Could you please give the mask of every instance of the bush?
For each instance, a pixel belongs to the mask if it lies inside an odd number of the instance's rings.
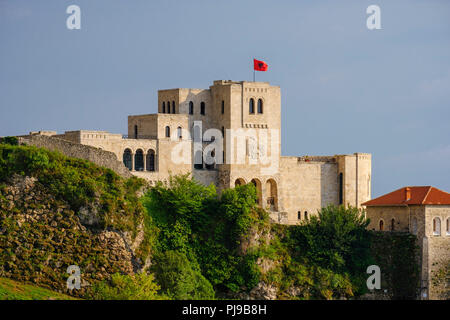
[[[92,287],[87,297],[88,299],[101,300],[153,300],[161,298],[156,294],[160,287],[155,283],[153,274],[147,274],[143,273],[132,275],[123,275],[116,273],[112,275],[110,280],[95,283]]]
[[[154,251],[159,252],[176,251],[186,256],[193,270],[200,273],[218,290],[223,292],[231,290],[235,292],[245,289],[249,291],[259,282],[260,273],[256,265],[257,256],[249,255],[241,251],[240,244],[245,241],[251,229],[268,223],[268,216],[264,211],[256,207],[256,188],[251,184],[225,190],[219,197],[213,185],[206,187],[185,175],[171,177],[168,186],[159,183],[144,196],[143,201],[153,224],[153,230],[159,230],[155,243]]]
[[[0,142],[3,144],[16,145],[18,145],[18,141],[17,137],[13,136],[7,136],[9,137],[5,137],[1,138]]]
[[[309,261],[322,267],[331,269],[340,272],[348,271],[352,272],[356,272],[366,268],[370,255],[370,235],[366,228],[369,222],[357,208],[340,206],[333,206],[331,205],[320,210],[317,216],[312,216],[309,222],[291,229],[291,237],[295,242],[297,254],[307,257]]]
[[[294,257],[301,261],[305,261],[319,268],[320,272],[314,272],[324,283],[338,284],[335,288],[338,292],[352,295],[356,293],[360,294],[365,291],[366,268],[373,263],[370,246],[371,242],[371,235],[366,229],[369,221],[364,217],[364,213],[353,207],[335,206],[331,205],[320,210],[317,216],[312,216],[309,221],[291,228],[288,236]],[[329,293],[319,289],[322,296],[328,297]],[[348,283],[353,284],[353,291],[348,289]],[[333,276],[326,273],[329,271],[334,272]],[[331,283],[328,279],[334,279]]]
[[[183,300],[192,299],[214,299],[215,294],[212,286],[208,280],[203,277],[199,271],[193,270],[189,261],[184,254],[173,251],[169,251],[157,254],[155,257],[155,262],[152,267],[152,271],[155,272],[157,282],[161,285],[161,292],[172,299],[179,299]]]

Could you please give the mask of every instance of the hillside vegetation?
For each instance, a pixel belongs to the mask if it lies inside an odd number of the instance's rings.
[[[50,290],[32,285],[21,283],[10,279],[4,278],[0,278],[0,300],[70,300],[74,299],[73,297],[55,292]]]
[[[225,190],[220,194],[212,186],[204,186],[187,176],[173,176],[167,185],[160,183],[150,189],[141,178],[123,179],[110,170],[84,160],[69,158],[59,153],[28,146],[18,146],[0,143],[0,276],[31,283],[75,296],[91,299],[326,299],[355,298],[365,293],[366,268],[371,264],[388,265],[390,261],[402,260],[408,268],[386,269],[390,275],[414,271],[414,239],[394,242],[392,252],[406,252],[396,244],[407,247],[412,257],[397,256],[386,259],[384,252],[374,245],[379,239],[366,230],[367,222],[357,209],[330,206],[299,226],[285,226],[271,223],[267,213],[256,205],[256,190],[252,184]],[[65,284],[69,275],[66,271],[71,264],[81,267],[81,290],[68,290]],[[397,287],[388,289],[401,298],[405,286],[410,295],[415,286],[400,282]]]

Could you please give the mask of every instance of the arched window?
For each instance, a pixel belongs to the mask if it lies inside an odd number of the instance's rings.
[[[165,128],[165,135],[168,139],[170,136],[170,128],[171,127],[167,126]]]
[[[393,217],[391,220],[391,231],[395,231],[395,220]]]
[[[450,218],[447,218],[446,223],[446,235],[449,236],[450,234]]]
[[[249,102],[249,112],[250,114],[254,114],[255,113],[254,104],[254,100],[252,97]]]
[[[384,230],[384,222],[385,221],[381,220],[379,222],[379,230],[382,231]]]
[[[413,217],[411,221],[411,230],[412,234],[417,235],[417,218],[415,217]]]
[[[182,137],[182,128],[180,125],[177,129],[177,133],[178,139],[180,139],[181,141]]]
[[[261,114],[263,113],[263,103],[262,99],[258,99],[258,104],[257,109],[258,107],[258,113]]]
[[[221,108],[221,113],[224,114],[225,103],[223,99],[222,101]]]
[[[433,235],[440,236],[441,234],[441,223],[440,218],[436,217],[433,220]]]
[[[241,178],[239,178],[235,180],[235,186],[241,186],[245,185],[245,180]]]
[[[298,211],[297,219],[300,220],[301,220],[301,211]]]
[[[149,149],[147,153],[146,163],[147,167],[146,170],[149,171],[155,171],[155,152],[153,149]]]
[[[138,127],[136,124],[134,127],[134,138],[137,139],[138,139]]]
[[[262,188],[261,183],[259,179],[252,179],[251,182],[256,187],[257,195],[256,203],[259,205],[262,205]]]
[[[143,171],[144,169],[144,160],[143,151],[140,149],[138,149],[135,154],[135,171]]]
[[[167,113],[171,114],[169,113],[171,113],[170,102],[169,100],[167,103]]]
[[[201,102],[201,113],[200,111],[201,115],[205,115],[205,103],[203,102]]]
[[[131,172],[132,168],[132,154],[131,150],[127,148],[124,152],[123,155],[123,162],[126,168],[128,168]]]
[[[162,113],[165,113],[165,102],[163,102],[162,105]]]
[[[189,114],[192,115],[194,114],[194,105],[192,101],[190,101],[189,104]]]
[[[307,220],[309,219],[308,214],[308,213],[306,210],[304,213],[304,219]]]
[[[343,204],[343,173],[341,173],[343,172],[339,173],[339,204]]]
[[[278,198],[277,194],[278,194],[276,181],[273,179],[268,179],[266,182],[266,197],[268,206],[271,211],[278,211]]]
[[[175,114],[176,113],[175,110],[175,101],[172,101],[172,113]]]

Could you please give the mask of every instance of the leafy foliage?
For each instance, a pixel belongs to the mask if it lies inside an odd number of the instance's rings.
[[[9,137],[4,137],[0,139],[0,143],[5,144],[14,145],[18,145],[18,141],[17,137],[11,136],[7,136]]]
[[[64,200],[70,204],[72,210],[77,211],[81,208],[94,205],[100,207],[98,214],[100,219],[98,227],[103,228],[113,226],[121,230],[134,230],[141,221],[143,208],[136,195],[136,191],[143,186],[144,181],[137,178],[123,179],[110,169],[97,166],[89,161],[67,157],[58,152],[52,152],[45,149],[28,146],[15,146],[0,144],[0,182],[4,182],[14,174],[37,177],[39,182],[43,185],[58,199]]]
[[[162,293],[173,299],[180,299],[184,300],[189,299],[213,299],[215,294],[215,293],[211,284],[199,271],[193,270],[190,263],[184,254],[174,251],[165,251],[167,252],[157,254],[155,257],[155,263],[152,269],[156,274],[156,278],[162,289]]]
[[[147,274],[143,273],[132,275],[123,275],[116,273],[112,275],[110,280],[95,283],[92,287],[88,296],[90,299],[99,300],[154,300],[160,298],[157,294],[159,287],[155,282],[153,274]]]
[[[186,256],[194,271],[200,272],[216,289],[236,291],[250,289],[256,285],[259,279],[259,272],[256,266],[256,257],[240,253],[240,245],[246,238],[251,228],[258,225],[262,221],[268,222],[267,215],[255,207],[256,191],[253,185],[240,186],[233,189],[224,190],[221,196],[218,196],[213,185],[206,187],[185,176],[172,176],[167,187],[160,182],[145,195],[143,202],[155,226],[159,231],[154,250],[161,253],[171,250]]]
[[[353,282],[356,290],[363,290],[365,279],[365,270],[373,261],[371,257],[370,246],[370,235],[366,228],[369,222],[364,216],[364,213],[353,207],[335,206],[331,205],[321,209],[316,216],[312,216],[309,221],[290,229],[291,244],[293,248],[294,257],[301,259],[319,267],[319,270],[329,270],[343,277],[342,279],[335,278],[331,283],[338,283],[340,282],[349,284]],[[351,295],[351,289],[345,289],[345,291]],[[337,284],[336,288],[343,287]],[[351,277],[352,281],[348,279]]]

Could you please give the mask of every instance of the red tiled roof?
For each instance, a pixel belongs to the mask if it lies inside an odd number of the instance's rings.
[[[373,199],[361,204],[367,206],[378,206],[401,205],[411,205],[434,204],[450,204],[450,194],[436,188],[429,186],[412,186],[408,187],[404,187],[374,199]],[[406,198],[409,194],[409,199]]]

